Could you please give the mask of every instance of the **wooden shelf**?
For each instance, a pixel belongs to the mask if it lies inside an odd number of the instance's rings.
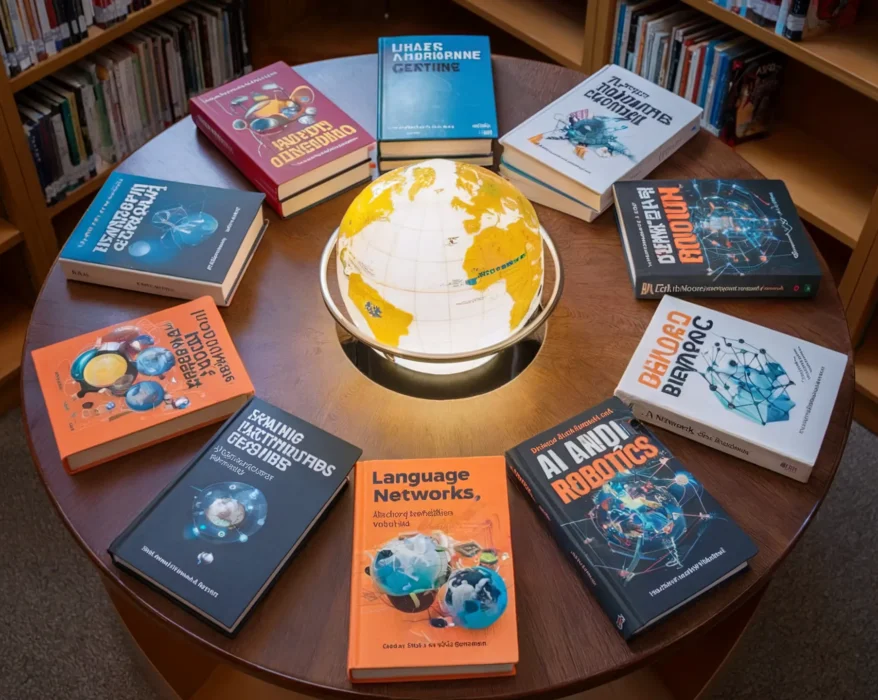
[[[780,126],[765,139],[743,143],[736,147],[736,151],[767,178],[784,180],[802,218],[820,228],[850,247],[855,247],[868,215],[878,184],[878,173],[861,164],[851,160],[803,132],[793,128]]]
[[[22,236],[19,230],[3,219],[0,219],[0,254],[2,254],[22,241]]]
[[[146,23],[183,4],[187,0],[153,0],[152,4],[141,10],[131,13],[125,20],[106,29],[95,26],[89,27],[87,39],[69,47],[17,75],[9,80],[12,91],[17,92],[39,80],[99,49],[118,38],[136,29]]]
[[[10,378],[20,369],[22,350],[30,316],[30,310],[18,301],[2,300],[0,304],[0,384]]]
[[[539,50],[561,64],[578,70],[582,69],[585,44],[585,3],[568,0],[454,0],[459,4]]]
[[[53,218],[84,198],[96,192],[105,182],[115,166],[110,166],[72,192],[67,195],[64,199],[48,208],[49,216]]]
[[[801,42],[793,42],[778,35],[771,29],[761,27],[750,21],[717,5],[711,0],[683,0],[687,4],[789,56],[873,99],[878,101],[878,23],[865,19],[852,26]]]
[[[855,354],[856,389],[873,402],[878,402],[878,323],[873,320],[866,332],[863,344],[858,348]]]

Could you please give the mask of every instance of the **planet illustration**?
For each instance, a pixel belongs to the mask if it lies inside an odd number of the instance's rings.
[[[132,385],[125,394],[125,399],[128,407],[135,411],[144,411],[152,409],[156,407],[162,403],[164,396],[164,390],[161,384],[155,381],[145,381]]]
[[[139,353],[136,359],[135,363],[139,372],[148,376],[159,376],[165,374],[174,366],[175,362],[173,353],[165,348],[157,347],[150,347]]]
[[[129,254],[134,257],[142,257],[146,255],[150,252],[151,248],[150,244],[146,241],[141,240],[133,242],[128,248]]]
[[[232,542],[245,543],[264,526],[267,518],[268,505],[264,494],[257,488],[241,482],[221,482],[209,486],[195,496],[193,503],[193,525],[186,537],[207,539],[217,542]]]
[[[440,593],[440,603],[444,612],[452,619],[457,626],[469,629],[484,629],[495,623],[506,610],[508,603],[508,592],[505,582],[497,572],[483,565],[469,568],[454,570]]]
[[[218,527],[226,528],[239,525],[243,520],[246,514],[245,507],[238,501],[232,498],[217,498],[208,507],[205,514],[208,520]]]
[[[377,589],[388,596],[392,604],[405,612],[417,612],[430,606],[435,597],[435,593],[447,579],[450,571],[450,559],[448,551],[432,537],[420,533],[416,533],[388,541],[378,549],[369,569],[369,573]]]

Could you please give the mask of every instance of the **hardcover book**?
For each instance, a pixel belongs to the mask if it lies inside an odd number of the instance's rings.
[[[502,137],[503,157],[509,164],[569,194],[593,209],[602,212],[612,201],[612,186],[616,181],[642,179],[698,131],[701,108],[616,65],[608,65]]]
[[[558,189],[544,183],[500,159],[499,173],[515,185],[522,194],[531,202],[543,205],[588,222],[592,222],[603,213],[594,210]]]
[[[273,208],[282,216],[287,216],[317,203],[367,179],[369,175],[369,159],[374,140],[359,124],[285,63],[277,62],[190,100],[190,110],[197,126],[266,196]]]
[[[518,656],[513,562],[505,469],[502,457],[373,461],[359,463],[356,470],[350,630],[348,669],[353,682],[368,682],[513,675]]]
[[[378,88],[378,136],[380,158],[477,156],[490,154],[492,141],[498,134],[489,38],[485,36],[406,36],[379,39]]]
[[[108,550],[114,563],[155,588],[224,633],[234,635],[248,614],[263,596],[347,483],[349,474],[362,450],[258,398],[253,398],[234,414],[191,462],[114,541]]]
[[[246,268],[265,231],[262,194],[161,180],[130,174],[112,173],[67,241],[58,259],[67,279],[188,299],[209,295],[218,305],[225,306],[230,303]]]
[[[806,483],[817,458],[835,403],[848,358],[839,352],[667,295],[659,305],[614,393],[631,406],[637,418]]]
[[[758,550],[752,541],[730,518],[702,485],[618,398],[612,398],[536,436],[506,453],[507,465],[520,486],[546,520],[553,535],[611,621],[626,640],[743,569]]]
[[[618,183],[614,187],[617,223],[636,298],[659,298],[666,294],[699,297],[811,297],[817,294],[822,274],[818,260],[784,183],[776,180],[644,180]]]
[[[166,439],[224,419],[237,410],[253,393],[252,384],[212,298],[203,297],[181,305],[65,340],[32,352],[35,369],[63,464],[70,474]]]

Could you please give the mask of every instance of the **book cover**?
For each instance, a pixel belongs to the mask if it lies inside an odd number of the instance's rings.
[[[614,393],[632,407],[637,418],[806,483],[817,458],[836,400],[848,358],[839,352],[667,295],[659,305]]]
[[[513,561],[505,468],[503,457],[366,461],[356,467],[350,632],[348,666],[351,679],[356,682],[513,674],[518,654]]]
[[[612,200],[611,184],[622,179],[638,179],[646,175],[697,132],[701,109],[687,101],[618,66],[609,64],[501,138],[504,149],[515,149],[531,162],[551,169],[581,185],[595,196],[587,204],[598,210],[604,209]],[[527,169],[539,178],[541,173]]]
[[[507,465],[520,486],[546,520],[557,543],[566,554],[617,630],[628,639],[746,566],[758,550],[751,540],[730,518],[702,485],[618,398],[612,398],[536,436],[506,453]]]
[[[378,47],[379,58],[378,85],[378,141],[492,139],[498,135],[489,37],[485,36],[429,36],[380,37]]]
[[[659,298],[666,294],[699,297],[719,296],[742,297],[811,297],[817,294],[822,274],[815,252],[784,183],[776,180],[648,180],[617,183],[614,187],[617,222],[636,298]]]
[[[233,634],[347,483],[349,473],[362,450],[254,396],[234,414],[181,473],[153,501],[108,548],[115,565],[134,574],[225,633]]]
[[[68,239],[60,254],[60,264],[68,279],[109,285],[185,298],[209,294],[220,305],[227,304],[234,287],[226,294],[221,287],[234,267],[241,268],[259,242],[263,228],[262,206],[263,194],[176,182],[114,172],[109,177]]]
[[[35,368],[62,461],[70,472],[106,461],[120,454],[229,416],[253,393],[252,384],[214,302],[208,296],[158,312],[75,337],[32,351]],[[134,435],[138,444],[127,449],[113,449],[119,440]],[[99,452],[93,459],[72,459],[76,454]]]
[[[191,99],[190,110],[197,126],[267,197],[270,204],[280,213],[280,201],[336,172],[333,164],[352,158],[363,161],[375,140],[360,125],[284,62],[277,62]],[[323,167],[331,168],[331,172],[324,174]]]

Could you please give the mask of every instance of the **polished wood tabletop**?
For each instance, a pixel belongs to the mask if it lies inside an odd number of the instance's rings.
[[[25,423],[33,458],[51,498],[70,531],[115,590],[127,596],[174,634],[187,638],[237,668],[303,693],[418,698],[555,697],[595,686],[651,662],[723,619],[757,593],[791,550],[819,506],[835,474],[851,424],[854,384],[849,335],[837,290],[824,263],[824,282],[814,300],[705,300],[705,305],[846,353],[849,361],[824,443],[807,485],[658,429],[659,436],[756,542],[760,551],[747,570],[628,643],[621,639],[520,492],[510,487],[520,658],[516,677],[447,682],[352,685],[346,675],[353,496],[349,488],[235,638],[228,639],[111,565],[107,545],[209,439],[215,428],[204,428],[70,477],[63,471],[30,355],[33,349],[173,305],[169,298],[66,281],[56,263],[38,298],[27,337],[22,378]],[[341,347],[335,324],[322,303],[318,281],[318,256],[357,192],[348,192],[286,221],[269,213],[271,224],[231,306],[221,311],[259,396],[363,448],[363,459],[495,455],[610,396],[657,305],[634,299],[612,213],[590,225],[539,205],[536,212],[558,247],[566,275],[564,291],[536,358],[519,376],[499,389],[471,398],[437,401],[396,394],[359,373]],[[204,184],[251,189],[249,182],[186,119],[149,143],[121,165],[123,171]],[[504,133],[584,78],[579,72],[543,63],[499,57],[493,58],[500,133]],[[374,134],[376,99],[376,57],[362,56],[300,66],[301,73]],[[720,141],[702,132],[652,174],[657,178],[752,178],[760,175]]]

